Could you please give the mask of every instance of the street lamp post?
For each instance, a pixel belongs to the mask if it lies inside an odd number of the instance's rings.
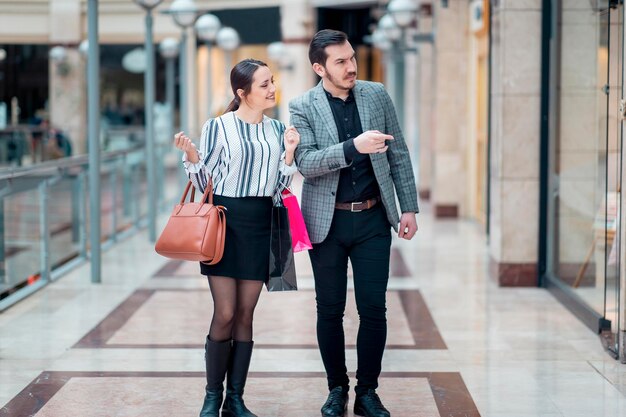
[[[382,52],[384,65],[386,67],[384,83],[395,101],[395,86],[393,83],[393,78],[392,73],[393,63],[391,57],[392,44],[381,29],[376,28],[371,36],[371,44]]]
[[[388,74],[392,83],[392,95],[394,103],[397,109],[397,113],[400,126],[404,128],[404,119],[403,115],[404,103],[404,69],[405,65],[404,54],[402,50],[403,42],[402,43],[403,32],[390,14],[386,14],[380,20],[378,24],[379,29],[391,43],[392,46],[388,63],[392,64],[391,68],[388,68]]]
[[[218,47],[224,50],[225,56],[225,78],[226,92],[225,97],[229,97],[230,91],[230,71],[233,66],[233,51],[237,49],[240,43],[240,39],[236,30],[230,27],[223,27],[218,31],[216,40]],[[226,103],[228,103],[228,99],[226,99]]]
[[[173,137],[175,124],[174,118],[175,102],[175,60],[179,53],[179,43],[176,39],[168,37],[168,38],[163,39],[159,46],[159,51],[161,55],[165,60],[166,64],[166,82],[165,95],[170,114],[169,121],[169,138]]]
[[[277,64],[278,68],[281,72],[285,71],[292,72],[294,69],[294,61],[286,46],[283,42],[271,42],[267,47],[267,51],[269,59]],[[284,120],[288,119],[288,104],[289,100],[285,96],[285,90],[281,89],[280,97],[281,95],[280,105],[278,111],[278,118]],[[285,85],[285,78],[281,84]]]
[[[388,6],[388,12],[400,28],[405,29],[410,26],[413,22],[418,9],[418,5],[416,4],[415,0],[392,0]]]
[[[144,46],[146,58],[146,65],[144,76],[145,137],[146,151],[146,161],[148,192],[148,228],[149,238],[152,243],[156,241],[157,190],[155,162],[156,164],[155,152],[154,123],[155,83],[155,55],[153,37],[153,21],[152,10],[163,0],[133,0],[139,5],[144,8],[146,12],[145,25],[146,33]]]
[[[287,50],[286,45],[282,42],[279,41],[270,43],[267,47],[268,56],[272,61],[276,63],[281,71],[283,70],[292,71],[294,66],[293,61]]]
[[[179,60],[180,74],[180,122],[181,130],[189,133],[188,119],[189,115],[188,108],[188,86],[187,63],[188,58],[187,49],[187,34],[188,30],[194,23],[197,17],[198,9],[194,0],[174,0],[169,9],[163,12],[172,15],[174,21],[182,30],[180,45],[180,56]]]
[[[206,81],[207,89],[206,87],[207,101],[207,117],[212,117],[212,59],[211,55],[212,47],[216,40],[217,34],[221,27],[221,23],[215,15],[211,14],[205,14],[198,18],[195,24],[195,28],[197,35],[200,40],[204,41],[207,48],[207,68]]]
[[[84,39],[86,40],[81,41],[78,48],[79,52],[83,57],[87,58],[89,50],[89,43],[88,39]]]
[[[99,139],[100,119],[99,103],[100,99],[99,76],[99,66],[98,15],[98,0],[88,0],[87,12],[88,16],[88,43],[89,41],[87,68],[88,112],[88,137],[89,169],[90,233],[91,283],[101,283],[101,226],[100,222],[101,212],[100,183],[100,143]]]
[[[418,8],[417,0],[392,0],[389,4],[387,8],[388,13],[381,18],[378,24],[378,28],[392,44],[392,53],[393,69],[389,71],[393,76],[393,94],[399,121],[401,127],[406,129],[405,122],[405,58],[405,53],[408,49],[406,43],[406,30],[415,20]]]
[[[49,52],[49,58],[54,62],[58,64],[59,63],[64,62],[67,57],[67,53],[66,49],[62,46],[56,46],[52,48],[51,48]]]
[[[168,121],[168,132],[167,136],[170,140],[174,137],[175,119],[174,115],[175,111],[175,60],[179,53],[179,42],[174,38],[169,37],[162,40],[159,46],[159,51],[166,64],[166,81],[165,96],[169,114]],[[164,159],[167,152],[171,147],[166,145],[166,147],[161,146],[161,151],[158,159],[161,165],[159,171],[160,175],[159,188],[159,202],[161,202],[164,192],[165,182],[162,177],[164,176]]]
[[[379,28],[385,31],[385,35],[391,37],[396,36],[399,30],[400,35],[394,44],[395,66],[394,77],[398,82],[395,90],[396,101],[398,108],[398,117],[403,128],[408,129],[404,124],[406,113],[405,109],[406,101],[404,96],[405,72],[405,53],[415,53],[418,60],[414,74],[416,84],[416,90],[410,98],[409,108],[418,108],[415,117],[409,117],[413,123],[408,133],[413,136],[415,161],[419,160],[421,121],[419,107],[421,103],[421,61],[419,57],[419,50],[416,45],[422,43],[432,43],[434,39],[434,32],[426,33],[412,33],[408,34],[408,30],[418,18],[419,0],[392,0],[387,6],[388,14],[379,23]],[[412,41],[410,45],[406,44],[408,40]]]

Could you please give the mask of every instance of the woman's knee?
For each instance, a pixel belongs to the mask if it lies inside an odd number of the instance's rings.
[[[236,324],[239,325],[244,325],[251,326],[253,321],[254,309],[252,308],[239,308],[236,313],[235,320]]]
[[[228,308],[221,308],[223,309],[218,309],[214,311],[213,319],[214,323],[216,323],[221,326],[232,326],[235,320],[235,310]]]

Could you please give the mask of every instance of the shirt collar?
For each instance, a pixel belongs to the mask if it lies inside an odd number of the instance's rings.
[[[335,97],[329,92],[323,88],[323,90],[325,94],[329,100],[339,100],[344,101],[341,98]],[[349,92],[348,97],[346,98],[345,102],[355,101],[354,100],[354,95],[353,90],[352,88]]]

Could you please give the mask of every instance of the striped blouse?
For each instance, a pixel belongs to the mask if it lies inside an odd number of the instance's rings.
[[[229,197],[273,196],[281,183],[288,187],[292,176],[297,170],[295,159],[291,166],[285,165],[284,137],[285,127],[283,123],[265,116],[260,123],[250,124],[239,119],[233,111],[209,120],[203,125],[199,150],[200,161],[194,164],[186,160],[186,154],[183,154],[183,163],[188,176],[197,190],[204,192],[209,175],[213,180],[214,194]]]

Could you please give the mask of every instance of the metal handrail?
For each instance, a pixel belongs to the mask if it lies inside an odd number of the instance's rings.
[[[47,175],[57,170],[62,170],[71,168],[84,166],[89,163],[89,158],[86,153],[85,155],[81,155],[63,158],[51,161],[45,161],[29,167],[13,167],[4,169],[0,169],[0,181],[5,180],[10,180],[30,176],[36,176]],[[110,151],[102,154],[101,158],[102,162],[106,162],[127,154],[144,149],[144,144],[139,144],[125,149]]]

